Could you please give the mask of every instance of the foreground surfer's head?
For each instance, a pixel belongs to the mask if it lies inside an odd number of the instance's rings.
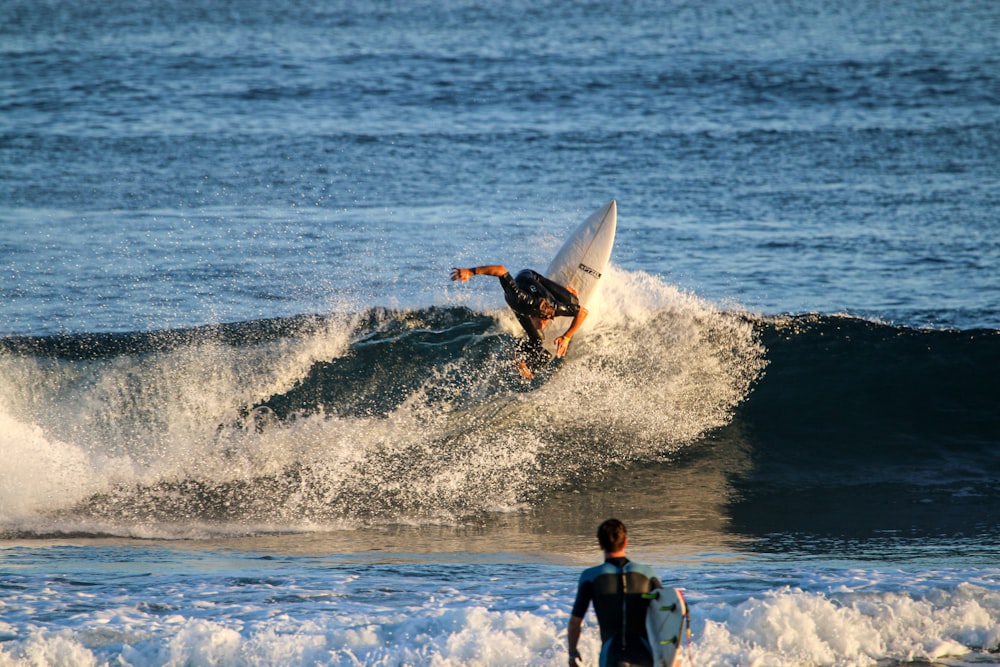
[[[597,533],[597,537],[602,550],[608,554],[613,554],[623,552],[627,543],[627,529],[621,521],[615,518],[611,518],[603,522],[598,528]]]

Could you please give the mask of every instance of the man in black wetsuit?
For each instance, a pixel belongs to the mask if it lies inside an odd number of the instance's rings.
[[[523,350],[523,358],[519,364],[521,375],[528,379],[548,362],[550,356],[543,346],[545,328],[556,316],[569,316],[574,318],[564,335],[554,339],[557,347],[556,356],[561,357],[566,354],[570,342],[589,312],[579,302],[573,288],[560,285],[531,270],[523,270],[514,278],[503,265],[488,265],[469,268],[452,268],[451,280],[465,282],[474,275],[487,275],[499,278],[508,304],[513,310],[529,339]]]
[[[662,586],[653,568],[630,561],[625,555],[627,543],[627,528],[618,519],[608,519],[600,525],[597,532],[598,540],[605,557],[604,563],[586,570],[582,573],[567,630],[570,667],[575,667],[580,656],[577,647],[585,614],[592,602],[599,624],[602,645],[600,667],[652,667],[653,661],[645,626],[648,602],[641,595]]]

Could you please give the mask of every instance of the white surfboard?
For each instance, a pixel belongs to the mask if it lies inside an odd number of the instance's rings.
[[[642,595],[649,600],[646,622],[647,631],[656,667],[675,667],[680,664],[680,647],[685,630],[689,628],[689,618],[688,609],[682,591],[678,589],[659,589]]]
[[[546,277],[562,285],[576,288],[581,305],[586,307],[600,286],[600,281],[609,261],[615,238],[617,222],[617,203],[612,201],[591,215],[573,230],[561,247],[545,272]],[[547,327],[547,344],[554,349],[553,341],[567,329],[572,318],[558,318]]]

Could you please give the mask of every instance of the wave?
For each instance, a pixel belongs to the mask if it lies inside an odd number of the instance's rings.
[[[461,306],[294,317],[169,331],[0,338],[0,450],[9,464],[0,474],[0,533],[10,535],[65,533],[147,535],[158,526],[214,526],[213,531],[296,529],[362,522],[461,522],[480,515],[521,511],[553,495],[577,492],[629,468],[675,470],[691,464],[684,451],[721,451],[718,467],[732,479],[724,495],[736,530],[750,533],[776,529],[759,518],[787,500],[830,499],[821,489],[878,488],[873,503],[894,484],[949,483],[952,495],[963,489],[974,497],[997,472],[1000,394],[993,379],[1000,350],[1000,331],[928,331],[839,316],[763,317],[721,310],[648,274],[612,269],[601,299],[569,356],[527,384],[518,377],[511,359],[519,326],[506,310],[476,311]],[[725,470],[726,451],[747,453],[749,463]],[[795,524],[786,510],[777,529]]]
[[[809,315],[797,317],[771,318],[760,322],[761,341],[768,350],[769,370],[755,389],[753,399],[740,409],[742,423],[768,442],[768,448],[789,457],[798,451],[807,459],[821,449],[827,462],[832,452],[873,463],[879,460],[896,461],[939,456],[943,450],[992,451],[1000,437],[1000,383],[996,382],[1000,355],[1000,331],[983,329],[967,331],[914,329],[850,317]]]
[[[479,312],[462,307],[390,310],[250,322],[172,331],[6,338],[1,342],[0,449],[15,464],[0,485],[0,522],[8,533],[66,530],[111,534],[161,523],[212,523],[237,527],[326,525],[338,521],[456,521],[476,514],[519,511],[549,492],[613,466],[679,449],[729,421],[765,362],[753,325],[644,274],[612,270],[602,298],[617,308],[594,304],[585,335],[577,337],[572,354],[525,384],[511,363],[518,325],[506,310]]]
[[[908,328],[846,316],[805,316],[762,319],[757,326],[770,363],[748,401],[739,407],[732,423],[715,435],[720,439],[752,453],[752,466],[733,477],[728,517],[735,532],[760,536],[795,533],[861,536],[881,534],[983,535],[995,532],[1000,511],[1000,493],[995,482],[1000,470],[1000,384],[996,381],[1000,356],[1000,330],[932,330]]]

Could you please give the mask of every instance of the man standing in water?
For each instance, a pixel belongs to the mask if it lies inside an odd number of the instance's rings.
[[[571,324],[563,335],[555,339],[557,358],[565,355],[571,340],[589,313],[578,301],[575,288],[560,285],[531,270],[523,270],[514,278],[503,265],[489,265],[470,268],[452,268],[451,280],[465,283],[474,275],[494,276],[500,279],[507,303],[528,335],[529,341],[523,348],[523,358],[519,362],[519,369],[523,377],[529,379],[549,361],[549,353],[543,348],[544,328],[557,316],[573,317]]]
[[[598,527],[597,537],[605,559],[603,564],[585,570],[581,575],[567,630],[570,667],[576,667],[580,656],[577,647],[585,614],[592,602],[599,623],[602,648],[599,663],[601,667],[652,667],[653,661],[645,626],[648,602],[641,595],[662,586],[653,568],[630,561],[625,555],[627,544],[627,529],[621,521],[612,518],[605,521]]]

